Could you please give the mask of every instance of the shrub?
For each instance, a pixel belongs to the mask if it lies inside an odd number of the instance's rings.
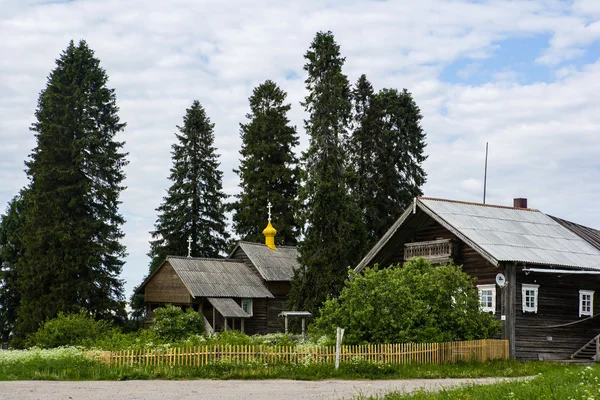
[[[460,267],[452,265],[434,266],[422,259],[414,259],[399,267],[392,267],[380,270],[373,268],[365,270],[364,274],[354,274],[346,284],[338,298],[327,300],[320,311],[320,315],[310,327],[311,336],[318,337],[325,335],[330,338],[335,337],[335,331],[338,326],[346,329],[344,340],[347,344],[366,343],[440,342],[456,340],[469,340],[487,338],[497,333],[502,324],[491,315],[480,311],[478,295],[473,285],[473,278],[462,272]]]
[[[154,322],[151,328],[158,337],[158,338],[169,341],[177,341],[185,339],[192,335],[197,335],[205,333],[203,317],[198,313],[189,307],[185,313],[181,308],[170,305],[154,310]]]
[[[27,347],[36,346],[42,348],[52,348],[64,346],[79,346],[90,347],[97,341],[112,334],[113,328],[110,322],[102,320],[96,320],[88,315],[83,311],[77,314],[67,314],[59,313],[56,318],[46,321],[44,325],[36,332],[29,337],[27,341]]]

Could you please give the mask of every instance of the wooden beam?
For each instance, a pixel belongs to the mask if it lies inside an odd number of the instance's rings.
[[[302,317],[301,324],[302,335],[304,338],[305,332],[306,318],[304,317]]]
[[[217,331],[216,320],[216,310],[214,306],[213,305],[212,316],[212,324],[213,332],[215,332]]]
[[[516,263],[505,265],[505,274],[507,281],[507,285],[503,290],[505,308],[506,322],[505,320],[504,338],[509,341],[509,356],[514,359],[516,356],[516,291],[517,284],[516,277]]]
[[[288,331],[288,318],[286,314],[284,317],[285,328],[285,332],[287,335]]]
[[[224,318],[224,330],[227,331],[228,329],[228,319],[226,318]]]
[[[243,318],[241,320],[241,332],[244,333],[245,331],[245,322]]]

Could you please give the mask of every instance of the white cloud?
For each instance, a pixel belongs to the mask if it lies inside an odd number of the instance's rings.
[[[599,37],[597,1],[578,1],[571,5],[560,1],[493,1],[481,2],[429,0],[418,1],[356,2],[205,1],[179,0],[169,2],[98,0],[52,3],[0,0],[0,197],[0,208],[26,183],[23,162],[35,144],[29,125],[33,122],[37,98],[56,59],[70,40],[86,39],[110,77],[110,86],[116,89],[121,119],[129,124],[119,140],[125,140],[130,162],[126,169],[128,189],[122,194],[122,211],[128,220],[126,243],[130,254],[123,275],[130,290],[147,272],[148,233],[156,218],[155,211],[167,187],[173,133],[193,99],[199,99],[216,125],[215,132],[228,194],[237,192],[237,178],[231,171],[238,163],[240,142],[238,124],[244,120],[253,86],[271,78],[287,91],[293,107],[290,117],[300,132],[302,147],[308,142],[303,130],[303,111],[299,103],[305,95],[303,56],[317,30],[333,30],[347,60],[344,68],[352,83],[364,72],[376,87],[409,88],[421,108],[429,140],[426,195],[478,201],[481,196],[485,142],[490,141],[490,160],[488,202],[510,204],[511,197],[528,196],[532,206],[600,228],[600,214],[594,202],[600,195],[600,174],[596,157],[600,149],[598,101],[600,66],[596,64],[581,68],[567,64]],[[490,81],[477,87],[440,81],[441,70],[459,58],[484,59],[494,53],[499,40],[548,34],[551,40],[538,61],[550,65],[560,64],[555,73],[559,80],[550,83],[520,84],[510,69],[489,70]],[[292,71],[298,79],[285,80]]]

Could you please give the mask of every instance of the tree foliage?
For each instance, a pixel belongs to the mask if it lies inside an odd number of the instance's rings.
[[[178,126],[179,133],[175,133],[178,142],[172,145],[172,155],[173,165],[170,170],[169,179],[172,183],[162,203],[157,210],[159,214],[154,230],[151,234],[153,239],[150,243],[151,249],[149,254],[151,258],[150,273],[154,271],[168,255],[186,255],[188,247],[188,238],[191,237],[191,256],[196,257],[221,257],[226,250],[229,235],[226,230],[224,202],[227,197],[223,192],[222,183],[223,174],[219,169],[218,153],[214,145],[214,127],[201,104],[196,99],[183,118],[183,126]]]
[[[426,175],[422,167],[424,161],[425,135],[420,125],[421,116],[420,111],[410,93],[405,90],[385,89],[375,93],[366,76],[362,74],[353,91],[354,117],[352,134],[348,141],[349,164],[352,178],[351,183],[352,195],[361,210],[363,219],[368,235],[367,249],[371,247],[389,228],[415,196],[422,195],[421,187],[426,181]]]
[[[161,339],[169,341],[175,341],[182,340],[192,335],[203,334],[205,331],[202,315],[190,308],[184,312],[181,308],[170,305],[159,308],[154,311],[154,322],[151,328],[157,335]]]
[[[351,111],[350,88],[347,77],[341,72],[345,60],[340,54],[340,49],[331,32],[318,32],[305,56],[307,62],[303,68],[309,73],[306,83],[308,94],[303,104],[309,117],[305,122],[305,129],[309,136],[309,146],[302,156],[302,165],[304,173],[304,184],[300,192],[303,221],[306,227],[304,239],[299,245],[299,262],[301,266],[295,274],[290,295],[290,307],[315,312],[327,297],[338,295],[348,274],[348,268],[356,265],[361,254],[364,232],[359,212],[348,194],[346,157],[342,143],[346,135]]]
[[[37,330],[44,321],[57,316],[59,312],[74,313],[83,310],[100,318],[124,317],[124,308],[122,282],[119,278],[126,250],[121,243],[123,218],[118,212],[119,198],[125,176],[123,168],[127,163],[122,142],[115,141],[115,137],[126,125],[119,120],[114,89],[107,88],[108,76],[85,42],[81,41],[76,46],[72,41],[56,62],[56,68],[50,73],[46,87],[39,96],[35,122],[30,129],[35,132],[37,143],[26,165],[30,184],[28,195],[31,205],[26,214],[22,240],[25,251],[19,270],[20,302],[15,334],[21,338]]]
[[[287,94],[272,81],[268,80],[255,88],[249,100],[251,112],[246,115],[248,122],[240,125],[240,135],[243,143],[240,152],[242,157],[239,170],[234,170],[240,177],[241,192],[231,207],[234,211],[233,218],[233,230],[244,240],[259,242],[264,240],[262,233],[267,221],[267,202],[272,202],[273,223],[277,230],[276,244],[285,245],[296,245],[300,229],[296,214],[297,210],[298,183],[299,173],[298,160],[293,151],[299,142],[295,127],[289,125],[288,113],[292,105],[285,102]]]
[[[42,348],[52,348],[64,346],[77,346],[92,347],[94,343],[111,335],[114,330],[111,323],[105,320],[96,320],[83,311],[75,314],[67,314],[59,313],[57,317],[45,322],[42,327],[28,338],[28,347],[35,346]]]
[[[470,340],[487,338],[496,334],[500,327],[500,322],[492,315],[480,311],[477,291],[473,285],[473,278],[463,272],[460,267],[452,265],[434,266],[422,259],[413,259],[402,266],[383,269],[371,268],[366,269],[363,274],[355,274],[347,282],[339,297],[325,302],[319,316],[310,328],[312,335],[335,337],[336,326],[345,328],[344,342],[348,344],[371,343],[440,342],[456,340]]]
[[[20,303],[19,276],[19,262],[24,253],[24,249],[21,237],[23,233],[26,211],[26,198],[27,190],[23,190],[9,202],[5,215],[0,215],[0,340],[7,341],[14,327],[17,317],[17,311]]]

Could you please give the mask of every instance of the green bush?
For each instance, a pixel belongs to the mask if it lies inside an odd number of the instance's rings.
[[[113,328],[110,322],[102,320],[96,320],[83,312],[76,314],[67,314],[59,313],[57,317],[48,321],[35,333],[30,336],[27,341],[27,347],[36,346],[42,348],[52,348],[64,346],[79,346],[90,347],[97,341],[112,335],[117,330]]]
[[[159,308],[154,311],[154,322],[151,329],[160,339],[170,341],[179,341],[187,338],[192,335],[199,335],[205,332],[204,322],[202,317],[203,316],[189,307],[185,313],[181,308],[170,305]]]
[[[477,291],[473,285],[473,278],[463,272],[460,267],[452,265],[434,266],[422,259],[414,259],[399,267],[392,267],[379,270],[375,268],[366,269],[363,274],[354,274],[343,289],[339,298],[327,300],[320,311],[320,315],[310,327],[311,336],[334,338],[337,326],[345,328],[344,342],[348,344],[375,343],[439,342],[488,338],[496,334],[502,324],[491,315],[480,311]]]

